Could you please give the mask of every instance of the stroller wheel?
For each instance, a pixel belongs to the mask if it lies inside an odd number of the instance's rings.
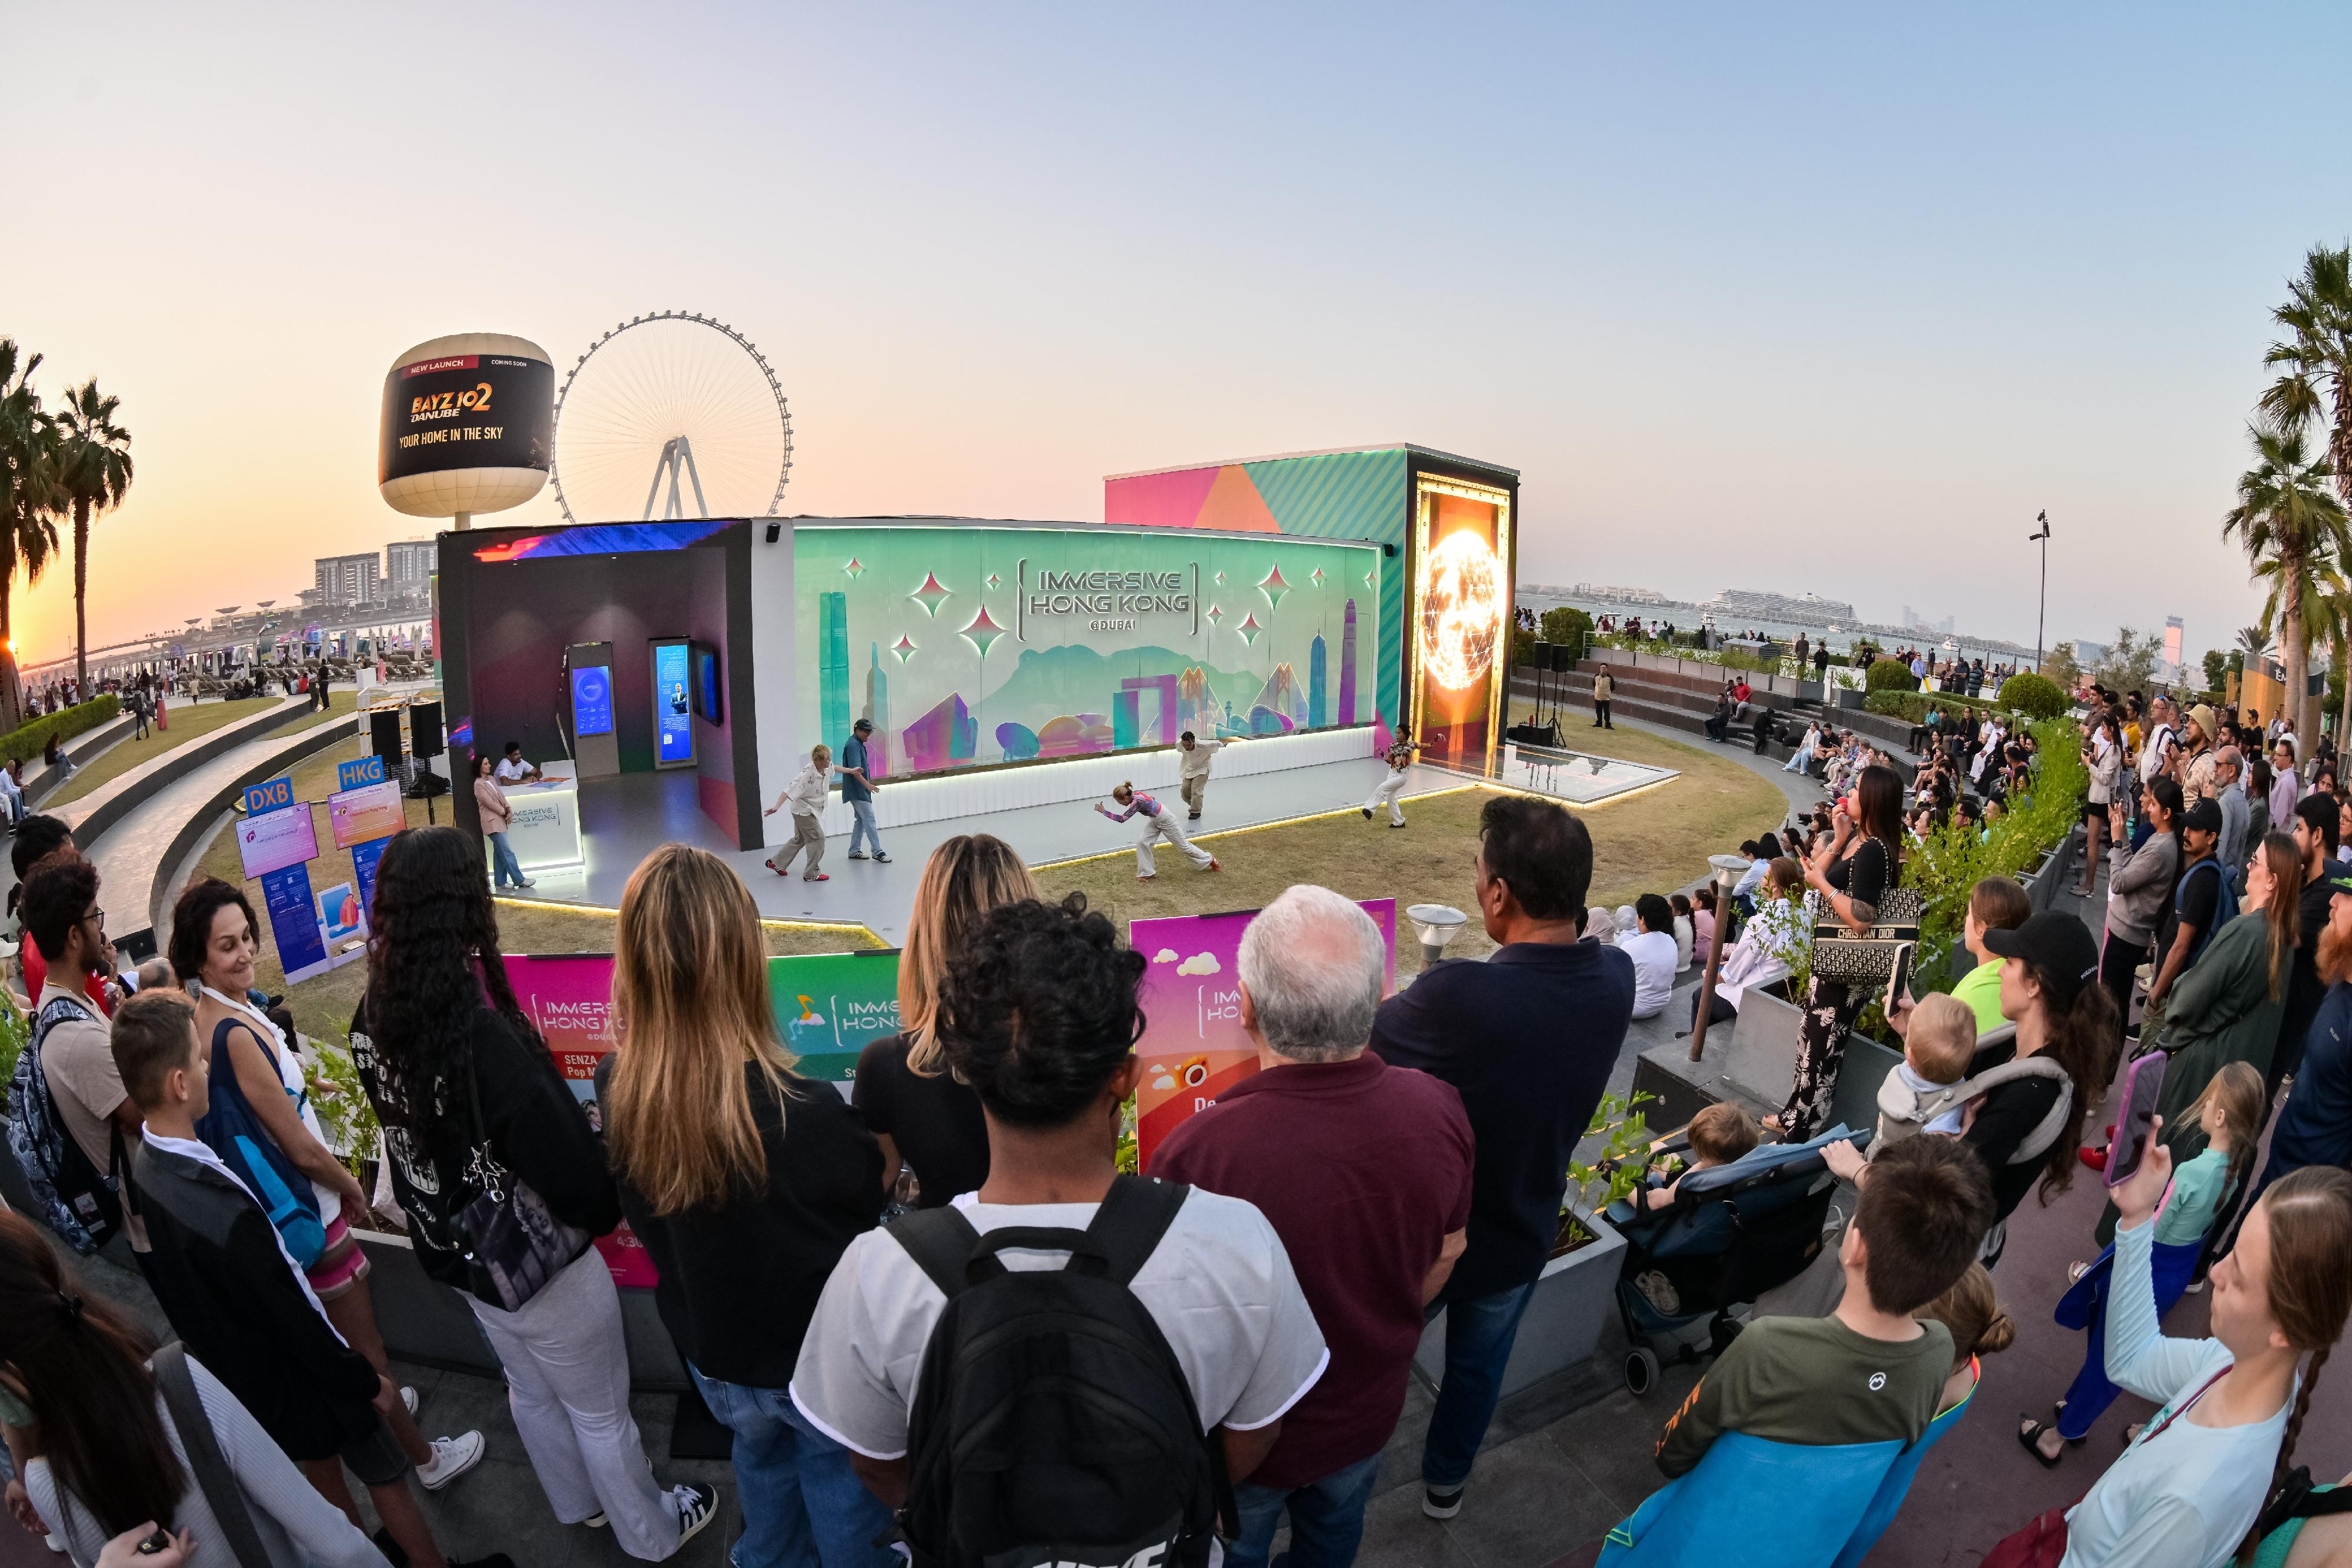
[[[1624,1365],[1624,1380],[1628,1391],[1637,1396],[1645,1396],[1655,1388],[1660,1375],[1660,1364],[1655,1354],[1645,1346],[1633,1348],[1628,1354]]]

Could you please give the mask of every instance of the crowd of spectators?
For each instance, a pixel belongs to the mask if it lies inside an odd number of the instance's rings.
[[[2033,789],[2037,742],[1966,709],[1930,723],[1908,786],[1885,755],[1818,724],[1801,744],[1836,789],[1818,812],[1747,842],[1733,894],[1651,892],[1616,911],[1591,905],[1594,848],[1585,819],[1527,795],[1488,800],[1467,889],[1493,953],[1438,965],[1384,998],[1381,937],[1358,904],[1322,886],[1293,886],[1248,925],[1236,959],[1235,1006],[1261,1067],[1168,1135],[1144,1180],[1118,1172],[1121,1111],[1139,1082],[1142,956],[1081,894],[1049,903],[1011,848],[985,835],[950,839],[925,864],[900,961],[899,1032],[863,1051],[849,1096],[800,1076],[777,1035],[752,897],[724,861],[671,844],[636,868],[617,913],[613,1051],[597,1071],[593,1122],[508,984],[484,853],[455,828],[409,829],[384,851],[352,1054],[383,1135],[385,1186],[422,1269],[461,1298],[505,1369],[515,1427],[557,1524],[600,1529],[638,1560],[665,1560],[719,1514],[714,1488],[657,1483],[633,1418],[618,1297],[593,1239],[625,1220],[660,1271],[654,1301],[707,1406],[733,1435],[741,1568],[903,1561],[973,1560],[1047,1543],[1121,1561],[1265,1563],[1285,1524],[1294,1563],[1351,1562],[1424,1326],[1442,1311],[1444,1371],[1420,1445],[1421,1509],[1439,1520],[1476,1506],[1475,1469],[1538,1278],[1562,1244],[1568,1171],[1636,1021],[1716,956],[1712,1022],[1805,970],[1795,1082],[1765,1126],[1727,1104],[1688,1130],[1696,1170],[1807,1144],[1855,1189],[1828,1316],[1753,1318],[1664,1425],[1655,1457],[1664,1487],[1620,1531],[1788,1526],[1787,1480],[1820,1456],[1879,1455],[1893,1493],[1817,1560],[1859,1554],[1897,1509],[1917,1453],[1963,1416],[1989,1354],[2015,1333],[1995,1285],[2007,1236],[2105,1153],[2095,1107],[2126,1052],[2170,1051],[2160,1134],[2123,1185],[2059,1312],[2090,1347],[2055,1421],[2020,1424],[2034,1459],[2061,1464],[2119,1388],[2164,1406],[2066,1515],[1985,1521],[2082,1564],[2220,1563],[2275,1528],[2297,1437],[2352,1286],[2352,861],[2336,798],[2293,768],[2261,778],[2262,730],[2163,699],[2095,714],[2084,745],[2112,859],[2104,936],[1997,877],[1970,892],[1949,994],[1897,998],[1886,1023],[1906,1048],[1873,1149],[1822,1137],[1848,1038],[1871,990],[1837,977],[1825,946],[1896,906],[1924,837]],[[180,898],[163,965],[119,975],[93,865],[37,816],[16,841],[35,1030],[16,1085],[14,1143],[47,1227],[77,1251],[124,1241],[181,1341],[161,1353],[20,1215],[0,1215],[0,1403],[19,1521],[109,1568],[163,1524],[162,1568],[331,1564],[447,1562],[412,1490],[453,1485],[481,1458],[481,1433],[427,1437],[387,1361],[352,1224],[371,1201],[328,1147],[299,1040],[254,987],[255,914],[236,888],[201,879]],[[2192,1290],[2211,1293],[2211,1338],[2166,1339],[2163,1311]],[[346,1472],[367,1490],[380,1530],[363,1534]],[[2266,1165],[2252,1155],[2287,1076]]]

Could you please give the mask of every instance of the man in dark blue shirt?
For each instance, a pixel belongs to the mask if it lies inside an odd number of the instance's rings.
[[[1486,932],[1499,946],[1486,962],[1441,962],[1381,1007],[1372,1028],[1371,1049],[1390,1065],[1419,1069],[1455,1087],[1476,1139],[1466,1249],[1435,1304],[1447,1312],[1446,1371],[1423,1446],[1424,1513],[1441,1519],[1458,1513],[1465,1483],[1496,1404],[1518,1323],[1557,1240],[1570,1156],[1590,1124],[1628,1030],[1634,999],[1633,963],[1616,946],[1580,943],[1577,937],[1592,873],[1592,845],[1584,825],[1556,804],[1529,797],[1496,796],[1482,809],[1476,892]]]
[[[2312,1023],[2292,1090],[2279,1115],[2261,1186],[2265,1186],[2294,1169],[2315,1165],[2343,1166],[2352,1162],[2352,866],[2332,862],[2327,879],[2332,888],[2327,925],[2320,932],[2316,957],[2318,974],[2329,986]]]
[[[860,841],[871,847],[871,860],[885,864],[890,861],[879,843],[872,801],[873,787],[867,744],[875,727],[871,720],[860,716],[853,726],[853,734],[844,746],[837,768],[843,799],[852,810],[854,819],[848,858],[854,860],[869,858]]]

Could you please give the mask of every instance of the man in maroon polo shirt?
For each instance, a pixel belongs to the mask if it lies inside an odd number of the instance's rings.
[[[1385,958],[1378,930],[1359,905],[1321,886],[1292,886],[1250,923],[1238,955],[1241,1019],[1257,1048],[1262,1070],[1172,1132],[1155,1156],[1150,1174],[1254,1203],[1278,1233],[1329,1349],[1326,1372],[1286,1415],[1276,1445],[1237,1492],[1239,1540],[1224,1559],[1231,1568],[1262,1568],[1286,1511],[1291,1528],[1291,1562],[1342,1564],[1353,1559],[1383,1448],[1397,1424],[1425,1312],[1464,1249],[1470,1208],[1473,1135],[1458,1093],[1446,1082],[1414,1070],[1389,1066],[1365,1051],[1381,988]]]

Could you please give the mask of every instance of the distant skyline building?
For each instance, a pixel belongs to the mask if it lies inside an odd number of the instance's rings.
[[[428,592],[432,580],[437,570],[437,542],[430,538],[392,541],[386,549],[386,579],[392,598],[397,600],[407,595],[423,596]]]
[[[1345,601],[1339,697],[1339,724],[1343,727],[1356,723],[1358,653],[1357,648],[1357,626],[1358,613],[1356,601],[1351,598]]]
[[[1313,639],[1310,645],[1309,687],[1307,707],[1309,727],[1320,729],[1327,725],[1327,672],[1328,650],[1325,639],[1319,632]]]
[[[820,732],[824,744],[837,748],[846,738],[851,719],[845,592],[836,591],[820,593],[818,638],[820,715]]]
[[[322,606],[371,605],[384,600],[377,556],[373,552],[362,553],[317,559],[314,562],[314,587]]]

